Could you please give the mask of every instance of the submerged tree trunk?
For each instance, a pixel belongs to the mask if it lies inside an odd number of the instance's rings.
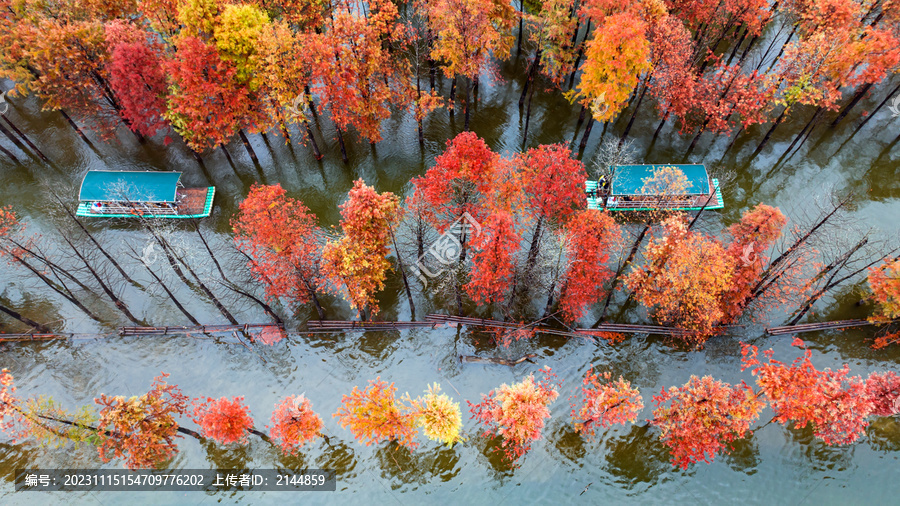
[[[872,86],[872,83],[865,83],[856,93],[850,101],[830,125],[830,128],[835,128],[846,116],[852,108],[856,106],[859,102]]]
[[[0,305],[0,311],[17,320],[31,327],[39,332],[49,334],[54,332],[50,328],[43,324],[34,321],[22,315],[16,311],[1,304]]]
[[[321,153],[317,142],[310,127],[308,120],[307,122],[304,122],[305,130],[313,148],[314,154],[316,160],[320,160],[324,157]]]
[[[415,321],[415,307],[410,287],[406,273],[393,230],[389,228],[391,238],[396,255],[399,269],[404,284],[405,290],[407,295],[411,313],[411,319]]]
[[[339,142],[342,158],[343,163],[349,163],[349,160],[347,154],[344,140],[341,129],[337,128],[336,130]]]
[[[79,135],[86,144],[90,147],[96,151],[96,148],[72,119],[64,110],[60,109],[58,110],[66,120]]]
[[[238,132],[240,138],[251,159],[255,165],[259,166],[259,161],[257,156],[250,143],[247,137],[243,131],[243,129],[239,129]]]
[[[191,313],[187,311],[183,304],[177,299],[173,293],[163,281],[150,267],[141,257],[137,257],[148,272],[166,293],[167,295],[181,312],[186,316],[189,321],[195,325],[199,326],[201,325]]]

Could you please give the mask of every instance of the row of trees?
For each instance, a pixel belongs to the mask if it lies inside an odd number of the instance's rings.
[[[308,209],[277,186],[254,186],[233,222],[238,247],[251,257],[250,267],[270,298],[280,297],[298,305],[312,301],[324,318],[316,293],[321,291],[343,295],[363,316],[379,312],[375,293],[382,288],[390,264],[386,259],[392,249],[414,316],[415,310],[409,277],[415,271],[434,299],[463,313],[463,295],[480,307],[491,307],[511,320],[535,315],[534,300],[547,301],[538,308],[571,326],[598,305],[604,318],[616,288],[629,293],[624,304],[634,300],[642,304],[657,322],[689,330],[684,339],[698,344],[747,313],[761,313],[776,306],[797,307],[794,323],[810,310],[814,302],[841,283],[872,268],[873,297],[890,312],[896,298],[897,276],[888,267],[872,267],[898,250],[868,237],[834,240],[835,252],[819,253],[816,242],[849,202],[846,198],[835,201],[805,229],[794,229],[788,242],[783,239],[788,219],[777,209],[762,203],[747,211],[719,237],[700,232],[697,217],[663,209],[643,214],[637,227],[622,226],[605,211],[586,209],[584,191],[587,169],[562,145],[544,145],[503,159],[473,133],[463,133],[452,139],[423,176],[412,179],[413,191],[401,207],[396,195],[377,192],[358,180],[341,210],[341,236],[327,239]],[[643,182],[647,195],[676,194],[684,190],[688,179],[675,167],[663,167]],[[777,244],[782,249],[774,259],[768,256]]]
[[[235,251],[210,243],[197,226],[192,247],[184,246],[188,232],[169,229],[157,220],[138,219],[150,243],[123,249],[105,243],[58,198],[60,219],[55,234],[45,237],[31,233],[9,208],[0,210],[0,256],[96,322],[111,320],[99,306],[116,311],[136,325],[147,325],[141,316],[132,312],[126,288],[159,293],[196,326],[199,322],[179,287],[192,288],[186,297],[200,297],[232,324],[239,322],[230,308],[246,302],[281,323],[275,300],[296,308],[312,303],[322,320],[331,304],[321,297],[342,296],[364,319],[380,314],[379,296],[392,269],[398,272],[413,318],[418,300],[462,314],[471,311],[515,321],[550,319],[572,328],[592,313],[600,322],[612,317],[611,308],[627,309],[638,302],[656,322],[688,330],[681,335],[689,344],[701,344],[728,324],[746,317],[764,317],[772,308],[795,308],[790,323],[796,323],[826,294],[869,271],[870,298],[879,305],[871,321],[884,327],[877,337],[876,347],[898,340],[891,326],[897,317],[898,281],[896,247],[872,231],[856,232],[842,211],[851,203],[846,197],[825,203],[818,216],[788,229],[786,217],[776,208],[762,204],[744,212],[740,220],[715,236],[703,232],[700,217],[664,209],[636,214],[630,224],[617,221],[606,211],[585,209],[586,167],[561,145],[542,145],[504,159],[473,133],[463,133],[451,140],[427,173],[412,180],[412,191],[404,200],[356,181],[342,206],[339,227],[324,231],[308,208],[277,185],[254,185],[233,219]],[[688,179],[674,166],[662,167],[643,183],[648,197],[683,191]],[[2,303],[2,312],[44,333],[54,325],[38,322]],[[135,282],[141,270],[152,278],[150,284]],[[228,266],[249,265],[249,276]],[[266,295],[258,295],[249,278],[255,279]]]
[[[789,365],[773,359],[771,349],[760,358],[756,346],[743,345],[742,368],[750,368],[756,379],[757,390],[743,382],[733,385],[708,377],[693,376],[684,385],[661,390],[653,399],[654,409],[649,423],[659,429],[659,439],[670,448],[672,464],[685,468],[696,462],[710,462],[737,440],[748,436],[767,402],[774,412],[773,421],[797,428],[811,427],[815,436],[830,445],[852,444],[864,434],[870,416],[893,416],[900,413],[900,377],[892,372],[873,372],[866,378],[850,375],[849,368],[818,370],[812,363],[809,349]],[[0,427],[15,440],[33,438],[42,443],[87,442],[98,446],[101,460],[121,459],[131,469],[159,466],[177,454],[176,438],[184,434],[225,444],[246,444],[250,433],[278,446],[287,454],[295,454],[303,445],[324,436],[324,424],[304,395],[290,395],[275,405],[269,435],[257,430],[242,397],[189,399],[176,386],[165,383],[166,373],[156,378],[149,393],[131,397],[101,395],[96,401],[100,412],[86,405],[73,414],[46,397],[18,398],[11,374],[5,368],[0,376]],[[335,417],[361,444],[370,445],[390,441],[411,450],[416,447],[417,427],[429,439],[452,446],[463,441],[461,408],[434,384],[421,396],[414,399],[407,394],[398,398],[396,387],[378,378],[344,396]],[[533,442],[539,440],[561,383],[547,366],[537,376],[533,374],[485,394],[479,403],[467,402],[484,438],[495,439],[511,464],[527,453]],[[571,415],[575,430],[585,438],[596,437],[597,431],[618,424],[634,423],[644,407],[642,396],[627,380],[589,369],[574,399]],[[176,418],[188,416],[199,426],[199,433],[180,426]],[[795,339],[794,344],[803,347],[803,342]]]
[[[382,122],[398,109],[412,112],[420,127],[427,114],[446,103],[452,114],[458,77],[465,81],[465,117],[468,130],[471,95],[477,95],[479,79],[512,54],[514,25],[519,21],[517,52],[532,51],[520,100],[529,104],[542,79],[582,106],[579,127],[590,111],[582,147],[595,121],[612,122],[632,103],[636,104],[622,136],[626,138],[646,95],[654,99],[661,119],[656,135],[667,121],[675,120],[681,133],[693,135],[690,152],[704,132],[737,134],[752,125],[772,122],[756,152],[766,144],[777,127],[799,111],[814,110],[811,120],[797,136],[807,138],[828,111],[838,110],[844,90],[853,95],[832,124],[836,124],[874,87],[896,71],[900,58],[900,12],[894,2],[882,0],[815,0],[796,2],[745,0],[721,2],[644,0],[620,2],[593,0],[546,0],[523,3],[522,12],[499,0],[436,0],[396,4],[387,0],[281,1],[234,2],[222,0],[139,0],[116,5],[75,0],[49,6],[45,2],[5,0],[0,7],[0,75],[16,82],[16,92],[37,94],[48,108],[68,112],[108,134],[121,121],[141,137],[173,128],[195,152],[221,146],[238,135],[255,159],[244,131],[263,133],[276,129],[289,139],[289,124],[299,125],[320,155],[309,121],[329,111],[346,161],[343,133],[352,128],[371,143],[382,140]],[[453,81],[448,102],[440,98],[434,83],[438,70]]]

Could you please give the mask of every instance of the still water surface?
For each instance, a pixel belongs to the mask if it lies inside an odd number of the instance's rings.
[[[700,464],[683,471],[672,467],[655,431],[642,421],[651,417],[651,398],[660,388],[685,383],[693,373],[734,383],[753,378],[740,370],[740,340],[775,349],[775,357],[788,362],[798,355],[787,337],[765,337],[763,325],[751,324],[733,334],[711,340],[703,351],[677,351],[653,336],[635,336],[616,346],[544,336],[497,351],[486,334],[466,329],[306,336],[296,333],[274,346],[249,350],[230,339],[210,340],[187,336],[82,338],[59,342],[4,345],[0,350],[0,365],[11,368],[22,395],[47,394],[68,407],[92,402],[98,393],[140,395],[161,370],[189,396],[243,396],[262,430],[274,404],[288,394],[305,393],[324,420],[330,439],[304,448],[299,457],[285,457],[260,439],[235,449],[183,439],[173,468],[328,468],[337,470],[337,493],[170,493],[14,494],[11,480],[16,467],[99,467],[95,449],[61,450],[0,442],[0,502],[7,504],[213,504],[279,503],[404,504],[634,503],[873,504],[897,503],[900,447],[900,425],[896,419],[876,419],[861,442],[847,447],[827,447],[810,434],[769,423],[710,465]],[[327,155],[320,163],[304,145],[287,146],[281,137],[250,136],[262,166],[254,167],[239,141],[229,146],[234,166],[218,151],[207,154],[201,168],[179,141],[165,148],[160,137],[140,146],[127,131],[111,142],[96,142],[97,151],[87,147],[57,113],[41,111],[38,101],[16,99],[8,114],[55,163],[56,169],[34,164],[22,169],[0,159],[0,203],[14,207],[33,229],[52,237],[55,221],[44,187],[52,187],[75,200],[81,175],[88,169],[183,171],[185,186],[217,186],[215,212],[202,226],[229,273],[240,279],[240,259],[230,252],[229,222],[252,182],[279,183],[316,213],[325,227],[339,223],[338,207],[357,177],[381,191],[407,192],[409,179],[424,172],[449,138],[462,130],[463,118],[439,112],[426,121],[426,145],[419,147],[414,122],[400,114],[386,122],[386,140],[374,148],[347,135],[350,164],[342,165],[331,122],[322,116],[314,129]],[[734,184],[725,190],[726,210],[703,217],[705,229],[714,232],[738,219],[742,211],[760,202],[776,205],[794,220],[815,213],[815,202],[831,189],[856,192],[860,199],[851,213],[857,227],[875,227],[896,237],[900,212],[897,142],[900,126],[886,109],[835,154],[859,120],[855,113],[836,131],[820,127],[802,150],[773,170],[775,163],[807,118],[782,128],[762,155],[748,165],[743,162],[766,130],[750,129],[722,161],[727,139],[704,138],[690,160],[736,171]],[[501,383],[515,381],[547,364],[565,381],[544,435],[515,470],[503,465],[467,420],[468,441],[450,449],[425,441],[413,454],[389,445],[362,447],[329,415],[338,409],[341,395],[379,375],[415,397],[434,381],[463,406]],[[646,406],[639,424],[611,429],[586,442],[568,424],[569,399],[590,365],[622,375],[640,388]],[[503,155],[521,150],[524,121],[517,103],[523,60],[504,66],[507,81],[483,87],[471,128]],[[114,324],[99,326],[7,265],[0,266],[1,296],[25,314],[73,332],[109,334],[119,322],[115,313],[104,313]],[[849,365],[854,374],[900,367],[900,351],[868,348],[869,330],[804,335],[818,368]],[[536,95],[527,146],[571,140],[578,112],[556,93]],[[638,157],[649,164],[679,161],[690,141],[667,126],[648,153],[657,118],[646,103],[633,130]],[[184,324],[183,317],[159,291],[123,287],[123,297],[138,315],[157,324]],[[871,307],[857,305],[862,284],[857,283],[818,303],[816,319],[864,318]],[[149,238],[133,224],[96,220],[90,227],[121,255],[129,245],[141,252]],[[401,282],[393,278],[381,298],[384,319],[409,319]],[[460,353],[490,356],[538,355],[537,363],[508,367],[458,363]],[[214,308],[184,287],[176,293],[202,322],[221,322]],[[257,308],[229,301],[240,321],[267,321]],[[326,308],[331,319],[349,319],[353,316],[341,301],[330,300]],[[200,247],[195,235],[184,227],[174,235],[188,251]],[[583,159],[588,162],[596,151],[603,129],[597,124]],[[441,309],[419,296],[418,315]],[[293,326],[314,315],[305,309],[289,319]],[[617,317],[635,323],[645,316],[633,310]],[[885,87],[867,100],[869,109],[882,100]],[[205,255],[196,255],[197,269],[211,268]],[[622,132],[624,120],[607,130],[607,138]],[[773,314],[767,320],[780,325],[784,315]],[[772,418],[767,408],[759,425]]]

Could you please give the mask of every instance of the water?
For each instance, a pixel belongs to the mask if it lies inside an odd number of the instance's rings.
[[[259,429],[265,429],[275,403],[287,395],[305,393],[323,419],[331,442],[318,441],[303,449],[298,457],[286,457],[252,435],[247,446],[228,448],[184,439],[171,468],[334,468],[338,473],[338,493],[180,493],[14,494],[12,482],[15,467],[99,467],[95,449],[61,450],[0,442],[0,496],[5,504],[100,502],[104,504],[150,502],[163,504],[325,502],[348,504],[445,504],[451,492],[454,502],[481,504],[572,502],[845,504],[888,503],[900,490],[895,477],[900,446],[900,424],[894,419],[874,419],[865,438],[847,447],[828,447],[813,438],[811,432],[768,423],[709,465],[697,464],[684,471],[672,467],[656,430],[645,425],[653,409],[651,398],[663,387],[683,384],[695,373],[734,383],[753,379],[740,371],[740,340],[775,349],[777,359],[791,361],[799,354],[787,337],[765,337],[762,324],[751,324],[732,335],[712,339],[702,351],[676,350],[655,337],[635,336],[618,345],[543,336],[496,351],[488,335],[468,328],[307,336],[295,333],[274,346],[248,349],[228,337],[212,340],[188,336],[118,338],[112,331],[123,322],[110,309],[100,312],[111,323],[98,325],[14,267],[2,265],[3,299],[23,313],[69,332],[104,334],[65,341],[3,345],[0,363],[13,371],[21,396],[48,394],[67,407],[90,404],[99,393],[137,395],[163,370],[189,396],[244,396]],[[331,120],[321,116],[314,128],[327,157],[318,163],[307,146],[287,146],[279,135],[250,136],[262,166],[255,168],[238,140],[228,147],[235,163],[232,168],[221,151],[207,153],[203,170],[179,142],[163,148],[161,136],[142,146],[125,130],[110,142],[96,141],[97,151],[88,148],[56,112],[41,112],[38,101],[17,99],[8,116],[55,162],[56,170],[31,163],[24,169],[0,160],[0,203],[13,207],[32,229],[52,239],[56,220],[45,186],[74,200],[81,176],[87,169],[180,169],[186,186],[217,186],[214,215],[203,221],[203,230],[230,276],[242,280],[241,259],[230,250],[230,220],[253,181],[279,183],[318,214],[322,226],[338,225],[338,208],[357,177],[381,191],[408,192],[408,181],[430,166],[446,140],[462,130],[463,114],[434,113],[426,122],[426,144],[419,147],[414,122],[400,113],[386,123],[386,140],[373,148],[346,134],[350,164],[342,165]],[[759,201],[780,207],[797,224],[813,214],[828,192],[854,191],[859,197],[846,225],[847,232],[871,226],[878,237],[896,238],[900,191],[894,147],[899,129],[886,109],[835,154],[859,120],[858,112],[879,103],[888,86],[873,93],[836,131],[821,125],[799,152],[772,169],[811,111],[781,127],[764,153],[747,166],[744,162],[767,128],[751,128],[722,161],[727,139],[705,135],[690,159],[737,173],[733,185],[724,189],[726,209],[703,217],[703,229],[715,234]],[[492,454],[471,420],[464,420],[468,441],[450,449],[425,441],[411,454],[392,445],[362,446],[332,418],[344,393],[379,375],[415,397],[434,381],[463,406],[501,383],[515,381],[547,364],[565,381],[543,436],[514,470]],[[569,400],[590,365],[624,376],[640,388],[645,405],[638,424],[615,427],[586,442],[571,430]],[[524,120],[517,106],[523,59],[500,68],[507,81],[483,87],[471,126],[495,151],[508,155],[521,149]],[[900,351],[870,349],[871,329],[804,335],[818,368],[849,364],[854,374],[897,368]],[[536,94],[527,146],[571,140],[578,112],[556,93]],[[650,139],[659,119],[646,102],[632,131],[637,155],[648,163],[679,161],[691,140],[666,126],[648,154]],[[142,285],[152,284],[126,255],[129,245],[140,253],[150,239],[132,223],[91,220],[91,230],[115,251]],[[160,290],[123,286],[121,296],[138,316],[159,325],[187,323]],[[864,318],[872,307],[856,305],[864,282],[860,278],[817,303],[815,319]],[[380,298],[384,319],[410,318],[400,280],[394,277]],[[536,352],[536,362],[511,367],[459,363],[458,354],[512,357]],[[217,310],[185,287],[174,291],[201,322],[222,322]],[[240,321],[267,321],[259,308],[228,298],[229,307]],[[202,248],[190,228],[182,225],[172,234],[187,250]],[[341,300],[325,299],[331,319],[351,319],[353,315]],[[292,326],[314,315],[311,309],[278,308]],[[604,130],[597,124],[583,159],[590,160]],[[421,296],[416,301],[419,316],[440,309]],[[213,272],[204,252],[191,258],[199,271]],[[607,138],[622,132],[628,113],[605,133]],[[762,323],[781,324],[785,315],[775,312]],[[622,321],[640,321],[641,312],[631,310]],[[763,426],[773,413],[766,408],[757,426]],[[3,330],[19,329],[5,318]]]

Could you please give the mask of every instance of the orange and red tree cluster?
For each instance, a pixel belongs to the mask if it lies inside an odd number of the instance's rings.
[[[767,402],[775,412],[774,421],[799,428],[811,426],[814,435],[828,445],[850,445],[862,436],[872,416],[890,417],[900,413],[900,376],[892,372],[873,372],[866,378],[850,375],[849,368],[819,370],[814,366],[808,349],[790,365],[774,360],[770,349],[761,361],[756,347],[744,344],[742,367],[752,369],[758,390],[743,382],[733,385],[708,377],[692,377],[683,386],[664,388],[652,399],[655,406],[649,423],[659,430],[659,439],[670,449],[672,464],[683,468],[698,462],[710,462],[737,440],[748,437]],[[96,401],[100,413],[86,407],[72,414],[45,397],[22,399],[17,395],[12,375],[5,368],[0,374],[0,427],[13,441],[35,439],[42,443],[58,443],[71,440],[96,444],[101,460],[121,459],[128,468],[151,468],[172,458],[178,450],[175,440],[184,436],[206,437],[223,444],[245,444],[248,432],[270,440],[256,428],[242,397],[200,398],[192,401],[175,386],[165,383],[167,373],[155,378],[149,393],[131,397],[101,395]],[[359,442],[368,445],[392,441],[411,450],[417,447],[417,427],[430,439],[452,446],[465,440],[459,404],[440,392],[439,384],[429,386],[424,395],[412,399],[408,394],[398,397],[396,387],[376,377],[363,390],[356,386],[333,415]],[[499,448],[512,464],[525,455],[544,430],[561,383],[547,366],[517,382],[504,385],[482,396],[480,403],[468,402],[472,416],[484,438],[499,438]],[[609,372],[596,372],[590,367],[573,399],[571,419],[576,431],[588,439],[597,436],[597,429],[635,422],[644,406],[640,391],[622,377],[614,380]],[[313,411],[309,398],[291,394],[275,404],[269,436],[286,454],[294,454],[305,444],[325,435],[323,420]],[[200,434],[179,425],[178,417],[190,417],[200,428]],[[793,345],[804,347],[804,343],[796,338]]]
[[[352,129],[371,143],[383,139],[383,123],[396,110],[414,110],[418,123],[442,101],[434,89],[422,90],[420,70],[427,66],[453,80],[449,106],[454,106],[457,77],[465,78],[465,113],[468,125],[471,90],[512,54],[516,17],[534,51],[525,79],[533,94],[539,75],[560,91],[569,80],[567,96],[604,123],[617,117],[636,95],[635,115],[646,96],[653,97],[662,120],[675,119],[681,132],[698,137],[705,132],[730,134],[755,124],[772,123],[764,144],[774,129],[803,106],[815,109],[815,116],[837,109],[844,92],[853,94],[836,123],[874,86],[896,71],[900,62],[900,11],[893,2],[862,2],[851,0],[813,0],[804,2],[661,0],[608,1],[541,0],[518,14],[509,3],[492,0],[413,1],[402,8],[387,0],[288,1],[236,2],[221,0],[139,1],[118,3],[77,0],[49,8],[43,1],[0,1],[0,76],[15,81],[17,92],[37,94],[47,108],[65,110],[109,135],[120,122],[142,136],[172,129],[195,151],[217,147],[247,132],[288,131],[288,123],[302,124],[310,138],[309,112],[330,112],[346,160],[343,132]],[[758,44],[765,30],[787,20],[793,20],[790,34],[770,44]]]

